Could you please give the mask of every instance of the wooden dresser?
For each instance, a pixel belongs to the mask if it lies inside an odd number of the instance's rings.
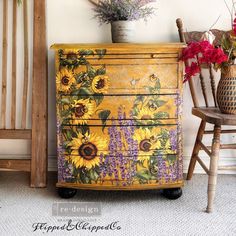
[[[72,197],[77,189],[112,190],[133,190],[156,189],[167,189],[166,194],[171,198],[176,198],[180,196],[181,187],[183,183],[182,136],[181,118],[182,114],[182,63],[178,60],[184,44],[174,43],[164,44],[56,44],[52,46],[56,53],[55,59],[56,69],[57,134],[58,172],[58,182],[59,194],[63,197]],[[177,191],[179,196],[173,196],[173,191]]]

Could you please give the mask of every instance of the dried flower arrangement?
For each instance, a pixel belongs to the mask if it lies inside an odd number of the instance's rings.
[[[101,24],[104,23],[108,24],[109,23],[116,21],[134,21],[142,19],[146,20],[145,21],[154,14],[154,8],[151,6],[147,6],[149,3],[156,2],[156,0],[99,0],[98,3],[94,3],[94,7],[93,9],[95,13],[95,18],[99,18],[98,19]]]

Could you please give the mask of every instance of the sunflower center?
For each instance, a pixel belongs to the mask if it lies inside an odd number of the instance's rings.
[[[145,139],[141,141],[139,145],[141,151],[148,152],[150,151],[151,145],[150,140],[149,139]]]
[[[150,103],[149,108],[151,111],[155,111],[157,108],[157,106],[153,104],[151,104]]]
[[[98,89],[100,89],[104,88],[105,84],[105,80],[104,79],[100,79],[97,83],[95,87]]]
[[[85,159],[87,160],[91,160],[95,158],[97,156],[97,152],[98,152],[97,148],[93,143],[89,142],[87,143],[85,143],[80,146],[78,151],[80,156]]]
[[[78,117],[83,117],[83,116],[87,111],[87,110],[86,106],[82,104],[78,104],[75,108],[75,116]]]
[[[72,60],[77,60],[77,55],[74,53],[68,53],[67,55],[67,59]]]
[[[64,76],[63,78],[62,76],[61,82],[62,84],[67,86],[69,83],[69,77],[68,76]]]
[[[147,115],[143,115],[141,118],[142,120],[146,120],[151,119],[151,116],[146,114]]]

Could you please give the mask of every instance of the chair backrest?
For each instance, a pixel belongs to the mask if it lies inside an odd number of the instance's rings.
[[[206,78],[204,78],[204,74],[202,70],[200,71],[199,76],[201,86],[201,90],[204,100],[205,105],[203,106],[209,107],[210,105],[210,96],[214,97],[213,98],[214,106],[217,107],[216,96],[216,81],[214,76],[213,69],[212,65],[205,65],[201,68],[203,69],[207,69],[208,71],[208,76],[210,80],[211,94],[207,93],[208,90],[206,86]],[[184,31],[183,24],[182,20],[178,18],[176,22],[178,29],[180,42],[189,43],[187,42],[194,41],[198,41],[202,40],[206,31],[192,31],[188,32]],[[190,90],[194,106],[194,107],[198,107],[201,106],[198,99],[199,95],[200,94],[196,91],[196,87],[194,82],[191,78],[189,81]],[[225,31],[214,29],[213,29],[209,31],[211,31],[215,37],[213,44],[217,46],[221,44],[221,40],[223,35],[229,36],[229,31]]]

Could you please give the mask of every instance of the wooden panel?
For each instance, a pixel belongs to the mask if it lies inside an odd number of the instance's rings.
[[[1,159],[0,162],[0,169],[10,169],[14,170],[30,172],[30,166],[31,160],[27,159],[15,160],[17,159]]]
[[[134,190],[144,190],[157,189],[174,188],[178,188],[183,187],[184,184],[183,181],[179,181],[179,182],[172,184],[160,185],[154,184],[142,185],[124,186],[120,186],[102,185],[98,185],[84,184],[70,183],[60,182],[56,184],[57,187],[74,188],[84,189],[97,190],[129,190],[127,191]]]
[[[32,131],[30,130],[25,130],[27,129],[22,130],[18,129],[19,130],[6,129],[4,130],[0,130],[0,139],[31,139],[31,135]]]
[[[24,74],[23,91],[22,110],[22,115],[21,128],[24,129],[26,128],[26,124],[27,106],[27,101],[28,89],[29,71],[29,43],[28,36],[29,38],[28,31],[28,0],[24,0],[23,3],[23,11],[24,23],[23,21],[24,27]]]
[[[172,53],[181,52],[185,45],[184,43],[166,43],[150,44],[152,43],[146,44],[139,44],[121,43],[117,43],[115,44],[56,44],[51,46],[51,49],[57,50],[62,49],[70,50],[73,49],[91,49],[93,50],[98,49],[105,48],[107,52],[106,54],[123,54],[134,53],[135,51],[136,55],[138,53],[144,54],[142,53]]]
[[[11,99],[11,129],[15,129],[16,123],[16,86],[17,60],[17,0],[13,0],[13,20],[12,41],[12,80]]]
[[[7,82],[7,78],[8,58],[7,54],[8,46],[8,0],[4,0],[3,3],[3,42],[2,61],[2,70],[2,92],[1,111],[1,128],[6,128],[6,100]]]
[[[33,76],[32,99],[32,151],[31,174],[31,187],[46,187],[47,167],[47,54],[46,31],[46,17],[45,19],[46,11],[45,0],[34,0],[34,27],[33,50]]]

